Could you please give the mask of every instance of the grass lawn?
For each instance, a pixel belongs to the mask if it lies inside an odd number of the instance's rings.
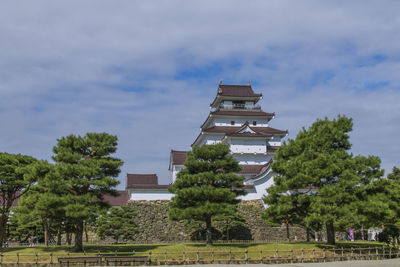
[[[344,247],[348,252],[351,246],[355,248],[366,247],[372,247],[383,246],[383,243],[373,242],[340,242],[335,246],[329,246],[324,243],[318,242],[307,243],[303,242],[292,243],[277,243],[255,244],[217,244],[212,247],[207,247],[203,244],[160,244],[138,245],[90,245],[88,244],[84,246],[85,253],[74,253],[72,246],[54,246],[46,247],[42,246],[32,247],[21,247],[3,248],[1,252],[3,256],[3,263],[30,263],[35,262],[44,263],[52,261],[56,262],[58,257],[75,256],[94,256],[107,253],[130,254],[135,251],[136,255],[144,255],[148,256],[150,252],[153,260],[169,260],[196,259],[197,255],[197,251],[199,251],[200,258],[213,258],[217,259],[234,258],[244,258],[244,253],[247,248],[249,258],[257,258],[274,255],[278,249],[279,255],[290,255],[292,248],[295,255],[300,255],[303,248],[305,254],[315,253],[317,255],[322,255],[323,249],[338,248]]]

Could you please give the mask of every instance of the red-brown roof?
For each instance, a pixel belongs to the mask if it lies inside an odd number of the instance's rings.
[[[227,135],[238,134],[237,132],[244,126],[238,126],[240,127],[234,126],[214,126],[207,129],[202,130],[205,132],[225,133]],[[264,136],[270,136],[276,134],[287,134],[288,131],[284,131],[280,130],[270,127],[251,127],[249,128],[258,134]],[[255,134],[251,135],[254,136],[254,135]]]
[[[118,190],[119,195],[115,197],[115,196],[108,195],[104,195],[104,201],[109,203],[112,206],[119,206],[124,205],[129,201],[130,197],[128,192],[124,190]]]
[[[260,97],[263,95],[261,94],[255,94],[253,90],[252,89],[251,85],[226,85],[220,84],[218,90],[218,95],[225,96],[244,97]]]
[[[171,150],[171,161],[173,165],[184,165],[184,164],[186,160],[187,152],[189,151],[181,151]]]
[[[15,193],[16,199],[14,199],[12,203],[12,207],[18,206],[19,199],[21,194],[21,191],[19,190]],[[0,196],[0,206],[4,205],[3,204],[3,200],[1,194]]]
[[[242,174],[257,174],[261,171],[260,170],[265,166],[261,164],[262,165],[239,165],[243,168],[242,169],[239,173]]]
[[[247,190],[255,190],[255,186],[253,185],[244,185],[244,189]]]
[[[275,113],[269,113],[261,111],[256,111],[238,110],[219,110],[212,112],[209,114],[218,115],[225,115],[244,116],[267,116],[271,117],[275,115]]]
[[[171,185],[172,184],[167,185],[151,184],[134,184],[130,186],[129,189],[168,189]]]
[[[158,183],[158,178],[156,174],[127,174],[127,177],[126,188],[131,188],[133,184],[134,185],[140,184],[151,185],[157,185]]]
[[[276,152],[278,150],[279,146],[267,146],[267,152]]]

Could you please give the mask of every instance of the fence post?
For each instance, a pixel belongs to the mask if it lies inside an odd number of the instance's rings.
[[[53,254],[54,253],[50,252],[50,264],[53,264]]]
[[[38,253],[37,252],[35,253],[36,259],[36,265],[38,265]]]
[[[392,256],[392,247],[389,247],[389,257],[391,260]]]
[[[150,250],[149,255],[149,259],[148,260],[150,266],[151,264],[151,254],[152,254]]]
[[[360,261],[362,258],[363,260],[362,252],[362,248],[359,248]]]
[[[260,250],[260,260],[261,264],[263,260],[262,254],[262,250]]]
[[[211,252],[212,256],[212,263],[214,263],[214,250],[212,248]]]
[[[164,256],[164,264],[167,265],[167,252],[165,249]]]
[[[382,259],[386,258],[385,257],[385,247],[383,245],[383,248]]]
[[[183,251],[183,263],[186,264],[186,258],[185,251]]]
[[[315,248],[313,248],[312,253],[312,262],[314,262],[315,258]]]
[[[371,260],[371,248],[368,248],[368,259]]]
[[[291,263],[293,263],[294,257],[294,253],[292,248],[291,250]]]
[[[344,259],[344,249],[345,248],[341,247],[341,261],[345,260]]]
[[[304,248],[301,248],[301,263],[303,263],[304,259]]]
[[[231,263],[232,259],[232,252],[230,248],[229,253],[229,263]]]
[[[197,255],[196,253],[197,261],[198,263],[199,261],[199,249],[197,249]]]
[[[248,251],[249,250],[245,249],[245,259],[246,265],[248,262]]]
[[[379,254],[378,253],[378,247],[375,247],[376,251],[376,260],[380,259],[378,257]]]
[[[19,253],[17,253],[17,265],[19,265]]]
[[[323,250],[323,261],[326,262],[326,252],[324,247]]]
[[[351,256],[350,257],[352,261],[353,259],[353,247],[351,247]]]
[[[2,263],[2,253],[0,251],[0,266]]]

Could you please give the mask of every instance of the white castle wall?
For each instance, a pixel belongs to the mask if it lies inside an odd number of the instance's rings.
[[[271,146],[281,146],[282,142],[281,141],[281,137],[275,137],[277,136],[273,137],[268,141],[268,144]]]
[[[174,195],[166,190],[131,190],[130,193],[130,200],[149,200],[147,201],[154,200],[171,200]]]
[[[265,164],[269,162],[271,158],[270,156],[260,155],[233,155],[234,158],[239,161],[239,164],[248,164],[252,165],[261,164]]]
[[[181,170],[182,170],[184,166],[182,165],[173,165],[172,172],[172,183],[174,183],[176,179],[177,173]]]
[[[231,118],[215,118],[210,126],[210,127],[214,126],[241,126],[248,121],[251,127],[268,127],[268,120],[263,119],[265,120],[254,118],[249,118],[243,119],[245,118],[240,119],[233,117]],[[253,121],[256,121],[256,126],[253,125]],[[231,121],[233,121],[236,123],[233,125],[231,124]]]
[[[234,139],[230,140],[230,149],[232,153],[265,153],[267,152],[266,145],[266,140],[250,140],[246,139],[242,140],[238,139]]]

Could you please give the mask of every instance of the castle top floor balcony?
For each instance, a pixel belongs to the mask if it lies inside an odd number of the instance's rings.
[[[261,110],[261,107],[258,105],[247,105],[243,103],[235,103],[229,104],[221,103],[218,108],[218,109],[229,110],[258,110],[256,111]]]

